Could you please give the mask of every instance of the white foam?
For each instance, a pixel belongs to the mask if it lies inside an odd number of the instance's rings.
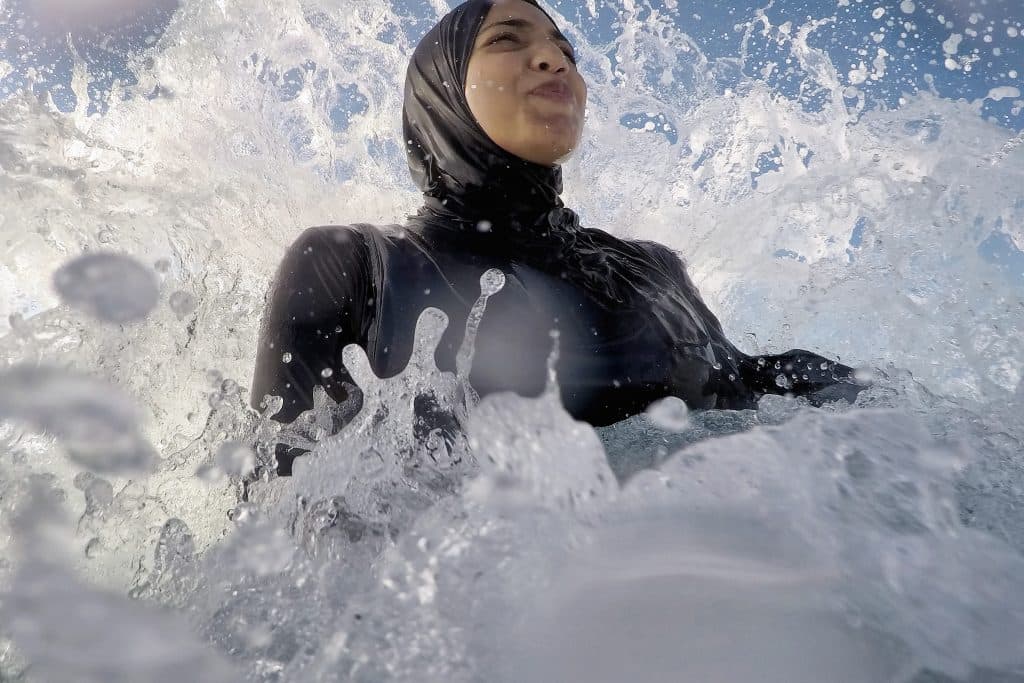
[[[43,433],[0,431],[0,520],[31,496],[23,483],[38,477],[64,492],[62,505],[77,520],[67,567],[94,584],[183,608],[212,648],[233,653],[252,677],[315,682],[348,672],[368,680],[493,680],[510,654],[494,644],[539,645],[499,637],[537,608],[557,624],[589,625],[586,608],[678,596],[674,577],[659,593],[638,578],[700,575],[736,610],[752,604],[765,620],[792,606],[786,630],[747,633],[746,644],[811,642],[818,622],[840,636],[857,621],[890,631],[912,657],[957,676],[973,664],[1013,667],[1006,636],[1021,632],[1005,605],[1021,593],[1019,485],[1022,292],[1013,249],[1024,245],[1024,147],[1017,136],[980,116],[982,104],[907,93],[899,108],[871,107],[870,83],[889,80],[900,51],[835,65],[815,44],[831,19],[774,26],[766,12],[742,19],[743,54],[715,61],[660,13],[643,22],[630,13],[612,43],[594,46],[575,34],[590,92],[587,138],[565,169],[566,199],[587,225],[677,248],[728,334],[750,353],[800,346],[882,369],[877,386],[862,401],[879,411],[837,416],[779,398],[757,413],[690,414],[686,431],[661,432],[644,419],[601,432],[615,462],[665,463],[623,487],[613,482],[594,430],[574,422],[549,399],[491,398],[472,424],[479,453],[430,440],[427,461],[412,458],[410,395],[430,383],[414,373],[389,384],[363,372],[358,356],[347,355],[375,402],[346,435],[328,440],[331,411],[322,398],[303,438],[319,438],[321,459],[300,459],[294,479],[255,484],[251,503],[238,507],[238,476],[269,456],[277,429],[245,409],[264,294],[285,246],[308,224],[399,221],[418,204],[406,167],[399,125],[403,72],[415,38],[389,3],[223,1],[186,3],[137,69],[141,84],[102,117],[86,115],[88,75],[80,62],[74,80],[79,109],[65,115],[27,95],[0,102],[0,138],[3,142],[0,303],[15,325],[0,328],[4,362],[100,369],[142,410],[140,433],[160,451],[159,470],[146,480],[75,481],[80,473]],[[160,299],[148,318],[130,326],[105,326],[57,304],[51,274],[84,249],[126,253],[156,272]],[[784,51],[802,88],[787,95],[741,75],[769,68],[752,56],[764,43]],[[639,112],[663,116],[677,143],[659,126],[625,135],[621,120]],[[819,665],[849,660],[853,640],[877,655],[874,639],[839,639]],[[64,607],[112,604],[82,586],[60,593]],[[593,577],[601,597],[588,605],[561,579]],[[606,654],[632,625],[614,620],[595,642]],[[972,613],[1009,627],[972,641]],[[758,547],[749,520],[765,521],[777,542]],[[813,580],[818,603],[778,587]],[[700,515],[695,505],[729,507],[727,523]],[[115,650],[99,652],[117,671],[136,671]],[[471,392],[450,376],[439,384],[473,404]],[[952,35],[941,47],[957,69],[960,43]],[[1014,86],[999,86],[988,99],[1020,98]],[[288,72],[303,85],[286,96],[280,84]],[[860,497],[844,508],[837,481]],[[809,570],[785,564],[789,557],[814,558]],[[723,441],[723,433],[783,422]],[[963,460],[951,453],[951,439],[968,444]],[[855,473],[886,471],[869,485]],[[151,636],[155,620],[133,613]],[[885,669],[889,659],[852,659]],[[366,108],[345,121],[340,110]],[[417,348],[430,351],[428,329]]]

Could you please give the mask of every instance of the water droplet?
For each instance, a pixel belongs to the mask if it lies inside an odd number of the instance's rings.
[[[690,426],[689,410],[684,401],[677,397],[670,396],[655,402],[649,406],[645,414],[652,424],[665,431],[678,432],[686,431]]]
[[[198,300],[193,294],[183,291],[175,291],[169,298],[168,304],[179,320],[182,320],[196,310],[198,306]]]
[[[781,388],[786,389],[790,389],[792,385],[790,380],[783,374],[779,374],[776,378],[776,385]]]
[[[152,271],[131,257],[112,253],[92,253],[77,258],[63,265],[55,274],[53,279],[54,287],[64,303],[106,322],[125,323],[142,319],[156,306],[159,295],[156,277]]]
[[[0,420],[10,419],[25,422],[60,439],[69,458],[97,473],[122,473],[151,471],[156,453],[138,431],[138,418],[133,401],[116,387],[88,376],[79,375],[66,368],[18,365],[0,371]]]
[[[282,356],[282,362],[286,363],[286,364],[291,362],[293,357],[291,353],[289,352],[285,352]]]
[[[116,241],[116,231],[110,226],[105,226],[100,229],[97,236],[97,240],[102,244],[109,244]]]
[[[330,378],[333,374],[333,370],[330,368],[326,368],[321,371],[321,376],[324,378]]]

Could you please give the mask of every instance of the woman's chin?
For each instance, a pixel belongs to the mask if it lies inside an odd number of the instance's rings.
[[[527,154],[518,154],[519,157],[533,163],[545,166],[558,166],[564,163],[572,157],[575,151],[575,147],[567,147],[564,145],[556,145],[549,148],[545,148],[541,150],[534,150]]]
[[[575,135],[567,136],[557,136],[538,134],[537,138],[549,138],[542,143],[534,146],[529,157],[536,162],[552,166],[561,164],[570,157],[578,147],[578,140]]]
[[[569,161],[575,154],[579,146],[573,146],[566,149],[553,163],[553,165],[562,165]]]

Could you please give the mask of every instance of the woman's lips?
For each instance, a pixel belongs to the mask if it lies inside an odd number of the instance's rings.
[[[529,94],[553,101],[564,103],[572,102],[574,98],[572,92],[566,84],[561,82],[553,82],[542,85],[532,90]]]

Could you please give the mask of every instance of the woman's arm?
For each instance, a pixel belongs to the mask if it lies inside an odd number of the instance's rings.
[[[690,278],[680,257],[668,247],[655,243],[648,243],[652,251],[700,315],[710,336],[713,349],[723,366],[738,365],[739,377],[730,381],[728,372],[719,372],[718,408],[752,407],[745,405],[751,401],[743,395],[753,394],[754,399],[766,393],[805,396],[814,406],[842,398],[853,403],[858,393],[867,387],[855,380],[853,368],[807,351],[796,349],[781,354],[748,356],[737,349],[726,337],[720,322],[703,301],[698,290]],[[746,391],[739,392],[736,379]]]
[[[261,328],[251,400],[252,407],[262,411],[267,396],[279,396],[283,401],[282,408],[272,418],[278,422],[291,424],[301,413],[313,408],[313,388],[320,385],[334,401],[341,403],[347,399],[352,382],[341,361],[342,349],[351,342],[365,346],[375,300],[369,241],[358,229],[350,227],[318,227],[306,230],[287,251],[271,287]],[[278,446],[279,471],[283,474],[290,472],[291,461],[298,453],[287,453],[287,447]]]

